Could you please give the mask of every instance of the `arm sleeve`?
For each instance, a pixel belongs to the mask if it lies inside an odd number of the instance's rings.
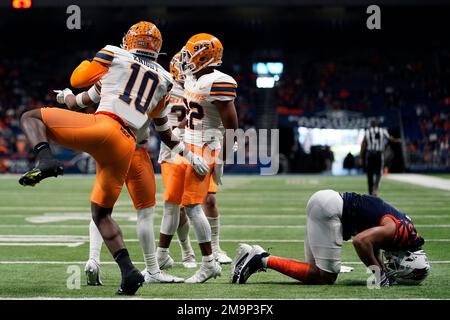
[[[99,63],[95,61],[90,62],[85,59],[73,72],[70,81],[72,87],[77,88],[83,88],[91,86],[97,82],[108,70],[108,68]]]
[[[94,57],[92,62],[86,60],[81,63],[73,72],[70,80],[73,87],[78,88],[82,88],[91,86],[97,82],[104,74],[108,72],[109,68],[112,64],[114,59],[114,51],[108,50],[109,46],[108,46],[97,52]]]
[[[101,83],[99,80],[97,83],[90,88],[87,92],[92,102],[97,103],[100,101],[101,97]]]

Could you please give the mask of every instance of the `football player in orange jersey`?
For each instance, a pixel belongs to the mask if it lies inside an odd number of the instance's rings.
[[[170,75],[151,60],[158,56],[162,43],[161,34],[156,26],[149,22],[139,22],[131,27],[123,40],[123,48],[108,45],[97,53],[92,61],[83,61],[74,71],[71,78],[71,86],[78,88],[89,87],[101,80],[103,85],[100,104],[95,114],[84,114],[57,108],[44,108],[32,110],[23,114],[21,118],[21,126],[34,150],[37,160],[35,168],[27,172],[18,180],[20,184],[33,186],[46,178],[63,174],[63,165],[52,156],[48,139],[64,146],[91,154],[96,159],[97,171],[91,201],[92,217],[102,236],[104,241],[120,268],[122,279],[118,294],[134,295],[145,279],[132,263],[124,243],[120,228],[111,216],[112,211],[126,178],[135,149],[136,139],[135,134],[148,122],[148,114],[155,114],[154,121],[161,138],[174,152],[183,156],[199,176],[208,174],[209,167],[204,159],[190,151],[172,134],[165,112],[166,97],[172,86]],[[81,103],[82,95],[77,95],[76,100]]]
[[[172,236],[178,227],[179,205],[183,206],[193,226],[202,254],[202,263],[200,269],[190,278],[184,282],[188,283],[201,283],[221,274],[221,269],[214,258],[211,243],[211,227],[202,208],[208,194],[211,176],[214,172],[214,178],[219,184],[223,169],[223,164],[217,163],[216,159],[221,152],[221,158],[226,159],[226,143],[221,150],[221,140],[224,134],[224,129],[237,129],[237,116],[234,104],[237,85],[233,78],[213,68],[222,64],[223,46],[217,38],[208,34],[199,34],[190,38],[181,52],[183,71],[186,75],[184,86],[184,98],[189,110],[187,125],[184,140],[191,150],[209,160],[211,169],[205,177],[199,177],[185,167],[182,161],[165,164],[170,167],[171,178],[166,180],[164,193],[165,207],[161,230],[162,235]],[[158,261],[169,260],[168,243],[160,243],[158,249]]]
[[[155,253],[154,220],[156,199],[156,184],[153,166],[146,147],[149,132],[150,118],[144,127],[138,132],[136,147],[125,182],[134,206],[137,212],[137,222],[136,229],[138,237],[143,253],[146,269],[141,273],[144,275],[146,283],[175,283],[184,282],[184,279],[170,275],[160,270]],[[89,226],[89,259],[86,264],[85,271],[88,285],[102,285],[100,273],[100,254],[103,240],[99,230],[92,219]],[[72,110],[78,109],[78,110],[97,103],[101,100],[101,90],[102,84],[98,82],[88,90],[82,93],[82,103],[80,107],[77,103],[76,97],[69,88],[62,90],[54,90],[58,93],[57,100],[60,104],[65,104]]]

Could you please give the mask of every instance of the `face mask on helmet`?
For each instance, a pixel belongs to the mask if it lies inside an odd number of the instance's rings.
[[[216,67],[222,64],[223,47],[220,41],[215,37],[209,34],[201,33],[190,38],[182,50],[182,58],[184,71],[191,74],[194,74],[207,67]]]
[[[396,283],[406,285],[418,285],[429,275],[430,266],[426,255],[423,250],[413,252],[407,251],[390,252],[386,251],[384,255],[387,261],[385,267],[388,277],[396,281]]]
[[[180,83],[184,83],[185,77],[183,73],[181,59],[181,52],[177,52],[179,53],[175,54],[170,63],[169,69],[171,74],[174,79],[175,80]]]

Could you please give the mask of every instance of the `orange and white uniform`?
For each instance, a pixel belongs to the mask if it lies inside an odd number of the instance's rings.
[[[120,194],[123,184],[126,180],[132,159],[136,158],[136,163],[145,160],[146,155],[141,151],[135,152],[136,136],[144,137],[148,129],[149,117],[164,117],[166,112],[165,107],[165,98],[171,86],[171,76],[155,62],[142,59],[120,48],[108,45],[97,53],[92,62],[84,61],[76,68],[71,77],[71,83],[73,87],[80,88],[89,87],[101,80],[94,88],[101,86],[101,99],[97,112],[93,114],[84,114],[56,108],[41,108],[42,119],[46,126],[49,138],[57,143],[75,150],[87,152],[96,159],[96,177],[91,197],[91,201],[105,208],[112,208]],[[136,171],[151,174],[148,167],[144,168],[137,166]]]
[[[168,113],[167,114],[168,119],[170,127],[172,130],[178,127],[180,124],[186,117],[188,111],[183,100],[184,98],[184,89],[180,85],[175,82],[170,92],[170,94],[166,109]],[[176,158],[180,157],[179,155],[175,155],[163,142],[161,142],[160,151],[158,161],[160,163],[170,163],[174,162]],[[182,134],[181,137],[177,137],[182,139]]]
[[[231,77],[215,69],[214,72],[203,75],[198,79],[191,77],[186,77],[184,85],[184,97],[189,107],[188,122],[183,141],[189,145],[190,150],[204,157],[208,162],[211,169],[214,167],[215,159],[219,153],[224,129],[221,118],[216,106],[211,102],[234,100],[237,86],[236,81]],[[171,165],[170,172],[166,178],[164,196],[164,200],[169,202],[184,205],[202,204],[206,198],[208,191],[212,192],[216,192],[216,186],[213,184],[210,189],[211,171],[202,177],[195,173],[194,169],[190,166],[181,158],[176,158],[175,165]]]

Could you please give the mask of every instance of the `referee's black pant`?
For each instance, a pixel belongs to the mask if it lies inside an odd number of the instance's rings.
[[[376,197],[381,177],[383,172],[384,160],[383,152],[375,151],[368,151],[366,158],[366,168],[368,183],[368,190],[370,195],[375,195]]]

